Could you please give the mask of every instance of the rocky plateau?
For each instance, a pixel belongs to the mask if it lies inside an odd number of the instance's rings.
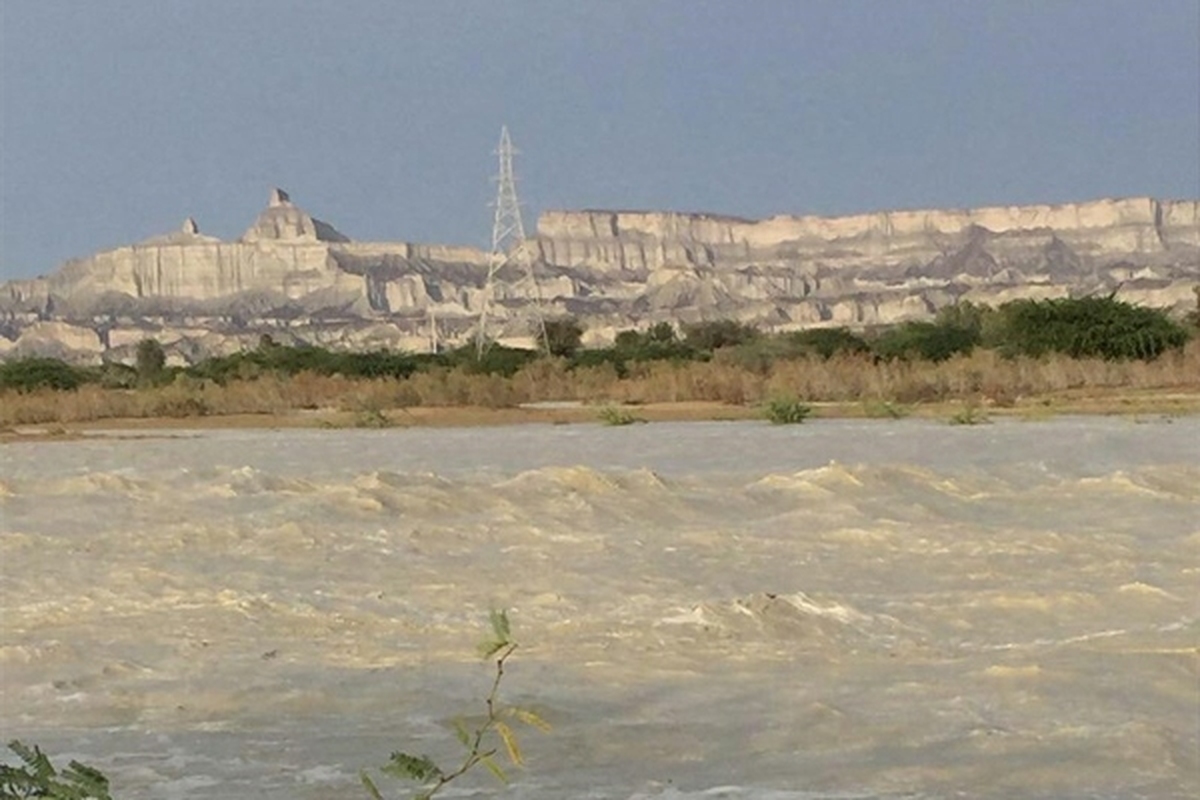
[[[488,333],[511,343],[529,342],[536,316],[574,315],[587,327],[586,344],[604,344],[629,327],[731,318],[776,331],[829,325],[861,328],[929,317],[959,299],[996,305],[1009,300],[1114,292],[1121,300],[1183,312],[1194,307],[1200,274],[1200,200],[1108,199],[1075,204],[884,212],[838,217],[780,216],[757,221],[709,214],[637,211],[548,211],[522,251],[502,266],[488,289],[490,253],[469,247],[401,242],[356,242],[307,213],[276,188],[267,207],[239,240],[230,242],[202,234],[191,218],[173,233],[68,262],[48,276],[0,283],[0,359],[45,354],[80,363],[132,360],[137,341],[155,337],[177,364],[255,346],[263,333],[282,343],[311,343],[333,348],[425,350],[467,342],[474,336],[489,292]]]

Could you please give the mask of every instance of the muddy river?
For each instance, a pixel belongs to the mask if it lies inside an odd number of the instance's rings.
[[[107,772],[117,798],[364,798],[357,774],[402,748],[451,762],[458,748],[450,722],[477,713],[492,677],[475,652],[491,608],[508,608],[519,647],[501,688],[502,699],[532,707],[555,727],[522,736],[527,763],[503,792],[485,773],[446,792],[447,797],[588,798],[1180,798],[1200,796],[1200,419],[1061,419],[956,427],[933,421],[817,421],[782,428],[754,422],[539,426],[449,430],[172,432],[164,436],[9,443],[0,450],[0,737],[38,743],[58,760],[79,758]]]

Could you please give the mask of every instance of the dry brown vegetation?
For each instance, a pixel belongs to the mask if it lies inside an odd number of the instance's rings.
[[[406,416],[394,410],[440,407],[512,408],[525,403],[568,400],[594,404],[630,403],[637,404],[705,402],[752,407],[773,396],[788,395],[813,403],[922,405],[967,400],[998,409],[1030,404],[1040,399],[1071,397],[1075,406],[1086,408],[1088,398],[1121,393],[1171,392],[1186,395],[1200,394],[1200,340],[1196,340],[1153,361],[1112,361],[1058,357],[1006,359],[987,349],[935,363],[920,361],[876,361],[862,354],[777,361],[758,369],[736,365],[720,353],[710,362],[648,362],[632,364],[629,375],[621,379],[610,365],[569,369],[565,360],[544,358],[526,365],[512,377],[476,374],[462,368],[422,370],[407,378],[369,380],[301,373],[293,377],[269,375],[221,384],[181,376],[167,386],[138,389],[108,389],[89,384],[72,391],[44,390],[0,393],[0,426],[79,422],[126,418],[181,418],[257,414],[282,415],[303,410],[339,412],[352,421],[355,414],[384,412],[402,424]]]

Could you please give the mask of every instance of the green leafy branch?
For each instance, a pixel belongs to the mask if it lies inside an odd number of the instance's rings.
[[[426,755],[415,755],[404,752],[394,752],[387,764],[379,769],[388,776],[420,782],[423,786],[414,796],[414,800],[430,800],[446,786],[481,765],[487,769],[502,783],[508,784],[508,775],[495,758],[502,748],[513,767],[521,767],[524,761],[518,738],[509,721],[514,720],[544,732],[550,730],[550,725],[533,711],[519,707],[501,705],[498,700],[499,690],[505,674],[505,664],[519,646],[512,638],[507,612],[493,610],[489,616],[493,636],[479,645],[482,658],[494,660],[495,671],[490,690],[485,699],[486,714],[482,722],[471,730],[461,719],[454,723],[455,734],[464,751],[461,762],[453,769],[444,769]],[[386,800],[373,780],[365,770],[361,774],[361,779],[372,800]]]
[[[57,770],[46,755],[36,745],[31,748],[18,740],[12,740],[8,746],[23,762],[23,766],[17,767],[0,764],[0,800],[21,800],[25,798],[51,798],[55,800],[111,800],[108,780],[99,770],[72,760],[66,769]]]

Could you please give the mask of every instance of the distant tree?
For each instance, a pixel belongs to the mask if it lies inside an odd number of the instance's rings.
[[[979,332],[953,324],[941,324],[932,322],[914,321],[898,325],[883,332],[873,343],[873,349],[877,356],[884,359],[919,359],[936,362],[943,361],[959,353],[968,354],[979,342]]]
[[[544,346],[550,355],[569,358],[575,354],[581,346],[584,328],[576,318],[570,316],[544,320],[545,336]]]
[[[148,338],[140,341],[136,347],[135,367],[139,383],[147,384],[155,384],[161,380],[166,366],[166,356],[163,347],[157,340]]]
[[[678,340],[675,328],[668,322],[664,321],[658,323],[649,329],[646,335],[649,341],[659,343],[672,343]]]
[[[964,300],[942,308],[937,312],[935,322],[940,325],[965,329],[973,332],[978,335],[984,330],[987,320],[996,313],[992,307]]]
[[[870,347],[863,338],[844,327],[834,328],[815,328],[788,334],[789,343],[805,354],[815,354],[827,360],[840,353],[860,353],[869,351]]]
[[[742,345],[758,338],[761,334],[755,327],[732,320],[726,319],[685,325],[683,329],[683,343],[695,349],[712,352],[720,348]]]
[[[641,345],[643,341],[643,335],[636,330],[630,329],[619,331],[616,335],[614,345],[619,351],[632,351],[638,349]]]
[[[679,339],[673,326],[668,322],[663,321],[645,331],[627,330],[618,333],[612,350],[614,361],[692,360],[698,357],[706,358],[708,354],[699,354],[696,349],[685,344]]]

